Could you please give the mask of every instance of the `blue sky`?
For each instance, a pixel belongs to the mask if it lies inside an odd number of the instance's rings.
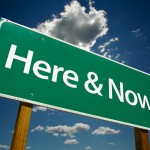
[[[88,0],[78,0],[78,6],[76,10],[77,11],[84,7],[86,8],[85,12],[89,17],[91,22],[93,18],[89,14],[92,8],[97,12],[93,15],[96,21],[94,22],[95,28],[91,28],[91,34],[88,33],[88,38],[83,35],[81,45],[79,45],[77,31],[81,29],[75,26],[73,30],[74,32],[75,38],[69,37],[61,37],[64,39],[71,39],[73,44],[84,47],[96,53],[126,64],[130,66],[150,74],[150,60],[149,62],[150,54],[150,12],[149,14],[150,6],[150,2],[147,0],[143,1],[137,0],[116,1],[100,0],[96,0],[90,5]],[[90,118],[59,111],[46,109],[40,107],[34,106],[31,120],[26,149],[37,150],[46,150],[50,149],[57,150],[80,150],[89,149],[96,150],[100,149],[105,150],[131,150],[135,149],[134,142],[134,135],[133,128],[131,127]],[[60,13],[64,12],[66,18],[73,13],[63,9],[65,5],[71,6],[71,0],[62,0],[60,1],[56,0],[52,2],[48,0],[32,0],[32,2],[28,0],[24,1],[14,0],[10,1],[6,0],[2,0],[1,3],[0,16],[21,24],[32,28],[36,28],[46,34],[54,35],[58,37],[63,35],[57,34],[54,31],[61,28],[64,32],[70,29],[66,28],[66,22],[61,20],[65,18]],[[0,103],[0,116],[1,120],[0,129],[1,129],[0,136],[0,149],[9,149],[14,128],[19,102],[12,100],[1,98]],[[77,19],[73,16],[69,23],[80,21],[79,16],[83,12],[79,12],[77,17],[79,20],[74,20]],[[53,31],[51,31],[46,23],[49,25],[54,25]],[[105,27],[98,30],[96,30],[98,25]],[[55,25],[53,21],[57,22]]]

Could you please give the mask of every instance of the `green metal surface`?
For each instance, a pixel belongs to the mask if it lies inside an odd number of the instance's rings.
[[[143,100],[144,94],[147,98],[148,103],[150,103],[150,75],[141,72],[126,66],[90,53],[50,37],[48,37],[39,33],[16,24],[9,21],[5,21],[2,19],[0,23],[1,24],[0,29],[0,91],[1,95],[6,95],[15,97],[14,99],[20,98],[19,100],[23,101],[24,99],[31,100],[32,103],[44,104],[51,107],[52,106],[64,109],[68,111],[78,113],[78,112],[91,117],[99,118],[117,122],[147,129],[150,129],[150,111],[146,102],[145,108],[142,108],[137,94],[138,92]],[[26,58],[29,50],[33,52],[33,56],[30,68],[29,74],[23,73],[25,63],[18,60],[14,60],[10,69],[5,67],[9,52],[12,44],[16,45],[16,55]],[[97,94],[93,94],[87,91],[84,86],[85,82],[88,80],[87,75],[89,72],[93,72],[98,75],[98,80],[94,84],[98,87],[99,84],[103,84],[101,92],[103,96]],[[48,76],[48,80],[41,79],[34,74],[33,69],[33,65],[40,60],[47,62],[51,68],[51,74],[43,71],[38,72],[44,76]],[[77,86],[77,88],[72,88],[66,85],[63,80],[63,73],[67,70],[73,70],[78,76],[79,82],[68,80],[69,83]],[[109,85],[109,79],[112,79],[119,92],[120,89],[120,82],[123,82],[124,102],[121,102],[113,86],[112,89],[113,99],[110,98]],[[54,65],[64,68],[64,71],[58,73],[58,78],[57,82],[53,82],[52,79],[53,69]],[[92,84],[89,84],[89,88],[94,91]],[[135,92],[127,95],[128,90]],[[128,96],[128,100],[126,99],[126,95]],[[42,68],[46,67],[41,65]],[[130,105],[128,101],[130,101]]]

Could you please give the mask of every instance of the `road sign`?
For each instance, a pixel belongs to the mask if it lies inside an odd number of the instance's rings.
[[[33,30],[5,19],[1,19],[0,24],[0,92],[2,96],[21,101],[27,102],[74,113],[124,124],[145,129],[150,129],[150,75],[137,70],[130,67],[102,57],[90,52],[87,52],[77,47],[57,39],[53,37],[49,37]]]

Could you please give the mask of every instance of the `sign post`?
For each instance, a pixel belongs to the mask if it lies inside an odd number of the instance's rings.
[[[149,145],[148,130],[141,129],[137,128],[134,128],[135,142],[135,144],[136,150],[150,150]]]
[[[10,150],[25,150],[27,137],[29,125],[30,124],[30,120],[32,112],[32,107],[33,105],[28,103],[22,102],[20,102],[20,104],[17,117],[14,131],[13,136],[13,137]]]

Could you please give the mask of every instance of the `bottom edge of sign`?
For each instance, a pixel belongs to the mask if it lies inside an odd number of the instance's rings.
[[[146,127],[133,124],[120,121],[111,119],[98,116],[94,115],[81,112],[80,112],[73,110],[68,109],[55,106],[51,105],[38,102],[35,101],[22,98],[9,95],[1,93],[0,92],[0,96],[6,98],[15,100],[23,102],[25,102],[41,106],[46,107],[53,109],[59,110],[62,111],[71,113],[79,115],[88,117],[102,120],[111,122],[116,123],[123,125],[127,125],[127,126],[139,128],[143,129],[150,130],[150,128]]]

